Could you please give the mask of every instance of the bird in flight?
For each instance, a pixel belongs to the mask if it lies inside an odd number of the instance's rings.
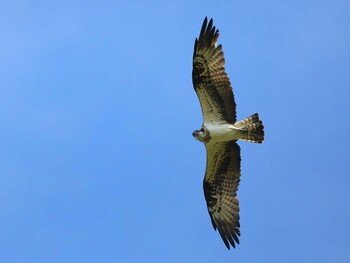
[[[240,180],[241,170],[240,165],[241,161],[240,150],[237,140],[242,140],[257,143],[262,143],[264,139],[264,129],[263,124],[259,117],[258,112],[236,123],[236,105],[233,92],[229,78],[225,71],[225,61],[222,49],[222,45],[217,45],[217,41],[219,36],[219,32],[213,25],[213,20],[208,21],[207,16],[204,20],[198,39],[196,38],[194,47],[192,79],[194,88],[200,102],[203,118],[203,123],[201,129],[193,132],[193,137],[205,144],[207,158],[205,175],[203,183],[204,193],[210,218],[214,229],[218,231],[227,248],[230,249],[230,244],[234,249],[236,243],[239,244],[240,228],[239,202],[237,198],[237,193]]]

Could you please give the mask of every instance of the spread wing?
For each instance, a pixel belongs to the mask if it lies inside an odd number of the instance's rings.
[[[230,249],[230,245],[235,248],[235,242],[239,244],[240,229],[239,216],[239,202],[237,198],[237,192],[240,180],[240,148],[236,142],[237,141],[228,141],[230,142],[210,143],[206,144],[207,160],[206,172],[203,184],[205,197],[212,224],[215,230],[217,229],[227,248]]]
[[[227,122],[233,124],[236,120],[236,106],[230,81],[224,69],[225,60],[221,45],[216,47],[216,43],[219,36],[219,31],[213,26],[213,22],[212,18],[207,26],[207,18],[205,18],[200,32],[199,39],[196,38],[194,47],[192,79],[194,87],[201,105],[204,123],[212,122]]]

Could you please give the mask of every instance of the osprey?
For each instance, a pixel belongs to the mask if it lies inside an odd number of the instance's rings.
[[[237,193],[241,175],[240,164],[241,160],[240,153],[240,148],[236,140],[242,140],[257,143],[262,143],[264,139],[264,128],[262,123],[259,119],[258,112],[236,123],[236,106],[232,88],[224,67],[225,61],[222,49],[222,45],[216,45],[219,36],[219,32],[213,25],[212,19],[207,24],[207,16],[204,20],[200,33],[199,38],[195,40],[193,59],[193,66],[192,77],[193,85],[199,99],[202,110],[203,120],[202,128],[193,132],[194,138],[205,144],[207,157],[206,170],[203,184],[204,192],[208,210],[214,229],[218,231],[227,248],[230,249],[230,245],[235,248],[235,243],[239,244],[240,229],[239,202],[237,198]]]

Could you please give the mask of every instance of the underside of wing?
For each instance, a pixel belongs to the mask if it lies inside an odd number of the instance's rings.
[[[240,229],[239,216],[239,202],[237,198],[237,193],[240,180],[240,148],[234,140],[229,142],[213,143],[206,144],[207,158],[207,165],[206,172],[203,184],[205,197],[207,204],[207,206],[214,229],[218,229],[219,233],[227,248],[230,249],[230,245],[235,248],[235,243],[239,244]]]
[[[219,36],[219,31],[214,27],[212,18],[207,24],[207,19],[205,17],[198,40],[196,37],[194,48],[192,77],[194,88],[200,101],[203,115],[204,123],[215,122],[227,122],[233,124],[236,120],[236,106],[232,89],[229,78],[226,73],[224,68],[225,62],[224,56],[221,45],[215,46]]]

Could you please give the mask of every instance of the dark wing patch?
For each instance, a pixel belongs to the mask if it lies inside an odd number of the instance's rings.
[[[216,43],[219,36],[219,32],[213,25],[213,20],[211,19],[207,25],[207,19],[205,17],[198,40],[196,37],[194,48],[192,77],[194,88],[200,101],[203,115],[204,123],[213,122],[222,122],[235,123],[236,119],[236,106],[230,81],[224,69],[225,61],[221,45],[216,47]]]
[[[241,160],[240,155],[240,148],[234,140],[229,142],[211,143],[206,144],[207,158],[207,163],[206,172],[203,184],[205,197],[207,204],[208,211],[210,215],[211,221],[215,230],[218,229],[219,233],[227,248],[230,249],[230,245],[235,248],[235,243],[239,244],[240,229],[239,202],[237,198],[237,193],[240,180],[240,164]]]

